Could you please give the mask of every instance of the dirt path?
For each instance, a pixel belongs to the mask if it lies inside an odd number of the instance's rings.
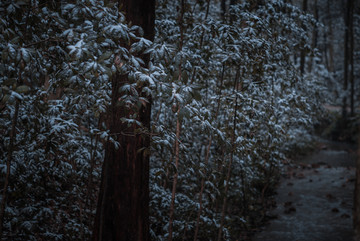
[[[255,235],[253,241],[351,241],[353,233],[352,230],[352,218],[353,196],[355,176],[355,162],[356,154],[353,146],[346,144],[324,141],[323,140],[318,151],[298,161],[288,168],[284,178],[282,179],[278,189],[278,194],[276,198],[277,207],[269,214],[277,218],[270,221],[268,225],[260,232]]]

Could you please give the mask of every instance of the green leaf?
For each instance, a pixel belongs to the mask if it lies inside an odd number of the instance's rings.
[[[15,91],[18,93],[26,93],[30,90],[29,86],[25,85],[20,85],[22,86],[18,86]]]
[[[202,98],[200,93],[199,92],[199,91],[193,89],[193,91],[191,93],[192,97],[197,101],[200,101],[201,99]]]
[[[21,0],[20,1],[16,1],[16,4],[20,6],[22,5],[26,5],[29,1],[25,1]]]
[[[100,56],[98,61],[100,62],[104,60],[108,59],[112,56],[113,52],[111,51],[107,51]]]
[[[5,104],[8,100],[10,97],[10,95],[6,94],[1,100],[0,102],[1,104]]]
[[[18,36],[16,37],[15,37],[9,42],[12,44],[18,44],[20,39],[20,37]]]
[[[188,108],[184,107],[182,108],[181,108],[178,114],[178,117],[181,122],[185,116],[186,119],[187,118],[191,117],[190,116],[190,112]]]
[[[7,60],[9,54],[8,51],[3,51],[2,54],[2,60],[5,61]]]

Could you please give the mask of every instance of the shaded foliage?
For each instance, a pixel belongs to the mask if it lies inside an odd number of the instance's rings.
[[[219,235],[222,240],[243,239],[264,220],[268,197],[273,194],[282,164],[290,151],[308,141],[308,133],[321,115],[322,87],[321,82],[326,72],[321,64],[314,66],[312,72],[301,75],[295,56],[300,50],[311,56],[320,56],[312,47],[307,32],[317,22],[298,8],[283,1],[264,1],[256,7],[246,1],[236,4],[232,1],[223,19],[220,10],[220,2],[204,1],[184,1],[181,7],[177,1],[159,0],[156,7],[156,35],[153,43],[145,39],[141,28],[126,23],[125,18],[116,5],[104,5],[103,1],[79,0],[59,3],[31,1],[2,1],[0,5],[1,21],[0,49],[2,58],[0,68],[0,169],[2,174],[6,173],[6,162],[11,160],[10,178],[6,203],[3,238],[14,240],[88,240],[91,234],[100,177],[100,168],[104,157],[103,144],[107,140],[119,145],[109,131],[107,111],[111,100],[111,79],[114,74],[127,75],[129,81],[119,89],[121,96],[118,101],[126,110],[134,111],[134,116],[122,119],[123,123],[136,126],[137,130],[151,137],[150,189],[151,233],[152,240],[165,240],[168,236],[172,189],[175,173],[177,177],[174,205],[173,240],[193,240],[196,231],[197,240],[216,240]],[[136,112],[151,94],[153,99],[151,130],[146,130],[136,118]],[[144,53],[151,55],[151,62],[145,68],[141,57]],[[11,125],[17,119],[16,138],[11,137]],[[14,141],[14,147],[9,160],[10,138]],[[146,86],[143,93],[137,93],[141,86]],[[5,175],[1,175],[1,183],[5,183]],[[18,102],[18,117],[14,114]]]

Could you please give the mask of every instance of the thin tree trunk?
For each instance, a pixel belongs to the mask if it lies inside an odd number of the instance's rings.
[[[305,70],[305,52],[304,45],[305,47],[305,42],[301,44],[303,45],[302,48],[303,48],[300,53],[300,72],[303,77]],[[307,10],[307,0],[303,0],[303,4],[302,8],[305,13]],[[306,27],[304,26],[303,27],[303,28],[306,32]]]
[[[195,228],[194,241],[198,240],[197,239],[200,224],[200,220],[203,207],[203,194],[205,187],[205,178],[203,175],[201,182],[201,187],[199,195],[199,210],[197,218],[196,226]],[[223,78],[224,66],[223,67],[220,86],[218,96],[219,96],[217,106],[217,108],[214,119],[216,120],[217,118],[220,107],[221,95],[221,87],[223,82]],[[207,166],[210,154],[210,150],[212,142],[212,136],[209,136],[209,139],[206,151],[205,160],[205,166]]]
[[[194,241],[197,241],[197,238],[200,224],[200,220],[203,207],[203,194],[205,186],[205,177],[203,176],[201,182],[201,187],[199,195],[199,209],[197,218],[196,223],[195,231],[194,236]],[[210,150],[212,142],[212,136],[209,137],[208,145],[206,151],[205,162],[205,166],[207,165],[210,152]],[[202,174],[205,175],[207,174],[205,173]]]
[[[179,141],[181,128],[181,124],[179,118],[177,120],[176,127],[176,131],[175,150],[175,164],[176,170],[175,170],[173,183],[172,190],[171,204],[170,208],[169,223],[169,231],[168,229],[169,235],[168,240],[170,241],[172,240],[173,228],[174,213],[175,207],[175,202],[176,188],[178,177],[179,157],[180,153],[179,152]],[[179,115],[180,108],[179,108],[177,112]]]
[[[330,0],[328,0],[327,3],[327,12],[328,20],[329,34],[328,32],[329,38],[329,42],[327,43],[329,51],[329,71],[333,73],[335,71],[334,64],[334,59],[333,38],[332,18],[331,14],[330,5]]]
[[[180,103],[177,103],[177,115],[176,130],[175,151],[175,161],[176,171],[175,169],[173,184],[172,189],[172,193],[170,209],[169,218],[169,226],[168,230],[169,234],[168,239],[170,241],[172,241],[173,229],[173,225],[175,206],[176,187],[177,183],[178,175],[178,169],[180,156],[179,145],[181,130],[181,123],[179,117],[180,110],[181,108]],[[185,6],[185,0],[181,0],[180,13],[179,19],[180,31],[180,36],[179,51],[182,51],[184,35],[183,16],[184,16]],[[181,59],[178,68],[179,75],[178,76],[178,81],[181,81],[182,71],[182,61]]]
[[[329,58],[328,55],[328,48],[327,44],[328,46],[327,40],[328,42],[327,33],[328,32],[324,31],[324,35],[323,36],[325,45],[324,43],[324,51],[322,56],[323,56],[325,63],[325,65],[328,71],[330,72]]]
[[[354,0],[348,0],[349,2],[349,11],[348,9],[349,14],[348,18],[349,18],[349,56],[350,66],[349,72],[350,92],[350,115],[354,117],[354,28],[353,24],[354,8]]]
[[[16,129],[18,116],[19,106],[19,101],[16,101],[15,107],[10,134],[9,146],[8,151],[6,166],[7,167],[6,172],[5,181],[4,185],[3,192],[0,209],[0,239],[2,239],[3,235],[3,229],[4,221],[5,209],[8,196],[8,189],[11,170],[11,168],[12,156],[14,148],[14,143],[16,139]]]
[[[316,0],[314,0],[314,17],[316,21],[313,31],[312,38],[312,50],[315,50],[316,46],[317,48],[318,31],[317,25],[318,19],[318,1]],[[312,72],[313,62],[313,57],[311,57],[308,63],[308,72],[310,73]]]
[[[347,96],[349,71],[349,27],[350,17],[349,19],[350,13],[350,9],[351,1],[353,0],[347,0],[346,7],[344,14],[345,25],[344,44],[344,73],[343,92],[344,90],[343,103],[342,116],[344,120],[346,119],[347,115]]]
[[[233,126],[233,130],[231,144],[232,142],[232,147],[230,155],[230,159],[228,164],[228,168],[226,178],[225,188],[224,195],[223,203],[221,215],[220,225],[217,240],[220,241],[222,240],[222,231],[224,223],[225,215],[226,215],[227,199],[227,195],[229,186],[229,182],[231,177],[232,164],[235,150],[235,143],[236,127],[237,119],[238,97],[237,93],[238,89],[238,80],[240,73],[239,74],[239,69],[237,69],[235,79],[234,91],[235,97],[235,107],[234,111],[235,111],[234,115]]]
[[[91,147],[92,149],[90,159],[90,167],[88,177],[86,192],[85,196],[85,200],[81,209],[80,209],[82,213],[80,217],[80,222],[83,226],[82,227],[81,238],[84,239],[85,237],[85,231],[83,223],[84,214],[83,213],[87,206],[91,211],[92,209],[92,205],[89,207],[89,202],[91,199],[92,192],[93,188],[93,176],[92,174],[95,167],[95,163],[97,148],[98,147],[99,135],[96,135],[95,139],[95,143],[93,146],[93,135],[91,135]],[[98,123],[98,128],[100,125],[100,120]],[[89,126],[90,124],[90,119],[89,121]]]
[[[226,17],[225,19],[226,13],[226,0],[221,0],[221,16],[224,23],[226,19]]]

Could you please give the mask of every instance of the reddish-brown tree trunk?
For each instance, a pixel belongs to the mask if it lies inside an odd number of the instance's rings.
[[[132,114],[137,114],[137,120],[141,122],[145,127],[150,128],[150,119],[151,107],[150,102],[138,110],[129,110],[117,104],[120,94],[118,90],[124,83],[128,81],[127,76],[119,75],[114,75],[112,79],[112,100],[111,105],[108,109],[108,121],[111,136],[118,141],[119,147],[115,148],[114,144],[108,141],[105,145],[105,156],[102,173],[102,178],[93,234],[93,241],[117,241],[122,240],[131,241],[135,240],[140,241],[146,241],[150,239],[149,234],[149,153],[150,136],[136,133],[136,126],[129,126],[125,123],[120,122],[122,117],[128,118]],[[119,0],[125,11],[127,20],[143,28],[145,38],[153,40],[154,32],[155,0]],[[148,61],[148,57],[144,56],[145,63]]]
[[[170,206],[169,223],[168,234],[169,232],[168,239],[170,241],[172,241],[173,229],[173,224],[175,208],[175,201],[176,189],[178,177],[178,171],[180,154],[179,143],[181,128],[181,124],[179,118],[177,120],[176,127],[176,131],[175,150],[175,164],[176,170],[175,170],[173,183],[172,190],[171,202]],[[179,115],[180,108],[179,108],[177,112]]]
[[[233,131],[231,139],[231,143],[232,147],[229,160],[226,178],[224,194],[223,203],[220,221],[220,225],[218,234],[217,241],[219,241],[223,240],[222,233],[224,225],[225,218],[227,206],[227,203],[228,197],[227,197],[231,175],[233,159],[235,150],[235,140],[237,120],[238,102],[238,96],[237,94],[239,86],[238,83],[240,75],[240,71],[241,70],[237,69],[235,78],[234,87],[235,100],[234,111],[235,109],[233,124]],[[242,194],[245,195],[245,192]]]

